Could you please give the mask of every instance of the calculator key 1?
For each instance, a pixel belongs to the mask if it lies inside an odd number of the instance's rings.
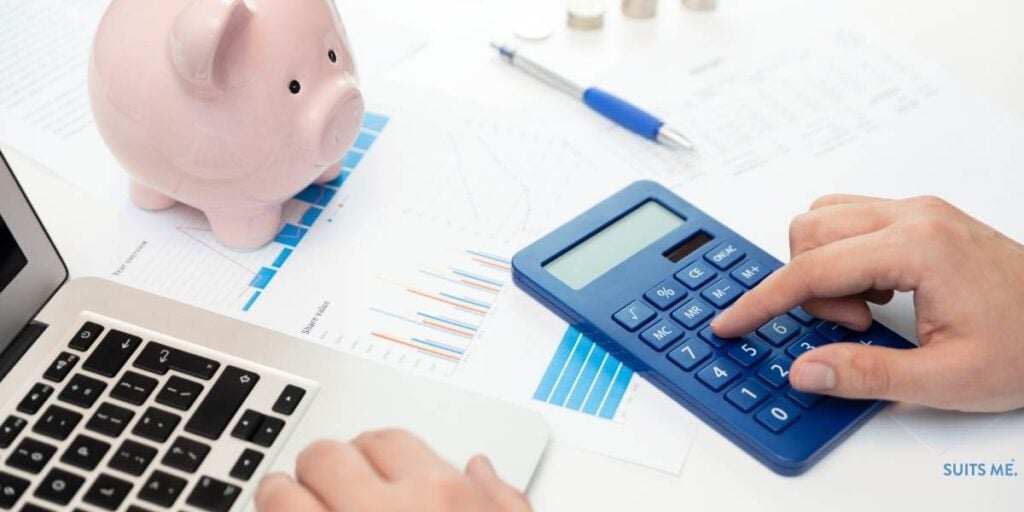
[[[787,357],[783,356],[778,356],[762,366],[758,374],[761,378],[776,388],[781,387],[788,383],[788,376],[793,361]]]
[[[826,321],[820,323],[815,327],[815,331],[826,338],[831,341],[841,341],[849,337],[852,331],[836,323]]]
[[[667,319],[662,319],[646,330],[640,335],[641,339],[648,345],[658,351],[664,350],[669,345],[680,338],[683,334],[683,330],[673,322]]]
[[[632,332],[637,330],[653,318],[656,314],[654,310],[639,301],[633,301],[616,313],[613,317],[617,323],[626,329]]]
[[[728,278],[724,278],[707,287],[701,294],[705,299],[718,308],[724,308],[740,297],[744,292],[743,288]]]
[[[668,358],[679,367],[687,371],[691,370],[710,356],[712,352],[709,346],[698,340],[690,339],[677,347],[669,353]]]
[[[774,346],[780,346],[794,337],[800,332],[799,324],[791,318],[787,316],[780,316],[773,319],[758,329],[758,333],[766,340]]]
[[[735,379],[741,374],[742,370],[740,366],[728,359],[724,358],[719,358],[711,363],[702,370],[697,373],[697,379],[713,390],[717,391],[722,389]]]
[[[730,357],[746,367],[752,366],[767,356],[770,351],[769,347],[750,336],[733,342],[731,347],[727,353]]]
[[[687,294],[686,290],[678,283],[670,279],[660,283],[643,295],[648,301],[659,309],[664,310],[674,305],[684,298]]]
[[[714,310],[704,302],[697,299],[692,299],[671,313],[671,317],[688,329],[694,329],[714,314]]]
[[[187,504],[201,509],[213,512],[226,512],[231,509],[235,501],[241,493],[241,488],[237,486],[208,477],[204,476],[199,480],[187,499]]]
[[[751,410],[765,400],[769,395],[769,390],[753,379],[747,379],[728,392],[725,396],[727,400],[742,411],[747,412]]]
[[[826,339],[819,336],[816,333],[812,332],[798,339],[787,348],[786,353],[795,359],[804,353],[829,343],[829,340]]]
[[[803,392],[790,388],[787,392],[787,396],[800,405],[805,408],[810,408],[817,404],[824,396],[821,395]]]
[[[70,348],[80,351],[87,351],[105,328],[93,322],[86,322],[75,335],[69,343]]]
[[[713,346],[717,348],[721,348],[736,340],[721,338],[714,334],[710,326],[703,328],[699,333],[699,336]]]
[[[713,264],[720,269],[724,270],[728,268],[744,257],[745,253],[737,246],[730,242],[723,242],[704,255],[705,259]]]
[[[748,289],[754,287],[770,274],[771,270],[767,267],[756,260],[748,260],[744,264],[732,271],[730,275],[737,281]]]
[[[704,262],[698,261],[686,267],[675,274],[675,278],[689,288],[694,290],[702,286],[715,277],[718,274]]]
[[[789,315],[805,325],[809,325],[816,320],[813,316],[806,312],[803,308],[798,306],[789,312]]]
[[[797,408],[787,402],[778,400],[771,403],[755,415],[756,420],[773,432],[778,433],[782,431],[799,418],[800,414]]]

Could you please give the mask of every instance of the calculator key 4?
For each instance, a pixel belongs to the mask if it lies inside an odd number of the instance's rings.
[[[678,283],[670,279],[660,283],[643,295],[649,302],[659,309],[664,310],[674,305],[684,298],[687,294],[686,290]]]
[[[740,366],[728,359],[724,358],[719,358],[697,373],[697,379],[713,390],[717,391],[722,389],[739,376],[742,370]]]
[[[775,400],[755,415],[756,420],[771,431],[777,433],[781,432],[798,419],[800,416],[798,409],[793,405],[783,400]]]
[[[614,320],[627,330],[632,332],[637,330],[653,318],[656,314],[654,310],[639,301],[633,301],[613,315]]]
[[[767,356],[771,349],[767,346],[751,337],[747,337],[733,342],[727,353],[730,357],[746,367],[752,366]]]
[[[640,335],[641,339],[648,345],[658,351],[664,350],[669,345],[680,338],[683,334],[683,330],[679,326],[667,319],[662,319],[646,330]]]
[[[727,277],[717,281],[704,290],[701,295],[712,304],[719,308],[724,308],[740,297],[744,292],[743,288]]]
[[[720,269],[725,270],[743,258],[745,254],[740,248],[731,242],[723,242],[705,254],[704,258]]]
[[[692,369],[708,358],[712,353],[710,347],[698,340],[690,339],[677,347],[669,353],[668,357],[671,361],[684,370],[688,371]]]
[[[749,289],[754,287],[772,272],[773,270],[756,260],[749,260],[742,265],[731,272],[730,275],[738,282]]]
[[[675,274],[675,278],[689,288],[695,290],[707,283],[718,274],[704,262],[698,261],[686,267],[682,270]]]
[[[779,388],[788,383],[788,377],[793,360],[783,356],[778,356],[761,367],[758,376],[774,387]]]
[[[764,401],[769,395],[769,390],[755,380],[751,379],[747,379],[728,392],[725,396],[727,400],[742,411],[748,412]]]
[[[714,310],[704,302],[697,299],[692,299],[671,313],[672,318],[688,329],[694,329],[709,318],[714,315]]]
[[[791,318],[783,315],[773,319],[758,329],[759,335],[770,343],[775,346],[780,346],[797,335],[801,330],[798,323]]]

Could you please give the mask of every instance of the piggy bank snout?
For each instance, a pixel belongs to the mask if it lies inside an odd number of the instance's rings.
[[[359,131],[365,109],[363,97],[358,88],[350,80],[337,80],[324,89],[313,108],[319,114],[314,133],[318,144],[318,163],[325,165],[333,165],[342,157],[354,141]]]

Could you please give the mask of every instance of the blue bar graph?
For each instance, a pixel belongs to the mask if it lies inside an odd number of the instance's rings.
[[[337,193],[335,189],[320,185],[312,184],[295,196],[295,199],[319,206],[326,206],[334,196]]]
[[[323,211],[321,208],[314,207],[310,207],[303,215],[299,223],[308,227],[313,225]]]
[[[250,286],[261,290],[264,289],[276,273],[276,270],[263,266],[250,283]]]
[[[273,267],[278,268],[282,267],[292,253],[293,249],[285,247],[281,252],[272,265]]]
[[[628,389],[634,372],[573,327],[569,327],[563,336],[534,394],[533,399],[606,419],[613,419]]]

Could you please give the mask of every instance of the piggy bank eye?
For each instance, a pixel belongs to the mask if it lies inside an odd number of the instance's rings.
[[[328,56],[329,60],[333,63],[336,63],[337,59],[336,52],[332,49],[331,48],[328,52]]]
[[[296,80],[292,80],[289,85],[289,91],[293,94],[297,94],[301,91],[301,87],[300,83]]]

